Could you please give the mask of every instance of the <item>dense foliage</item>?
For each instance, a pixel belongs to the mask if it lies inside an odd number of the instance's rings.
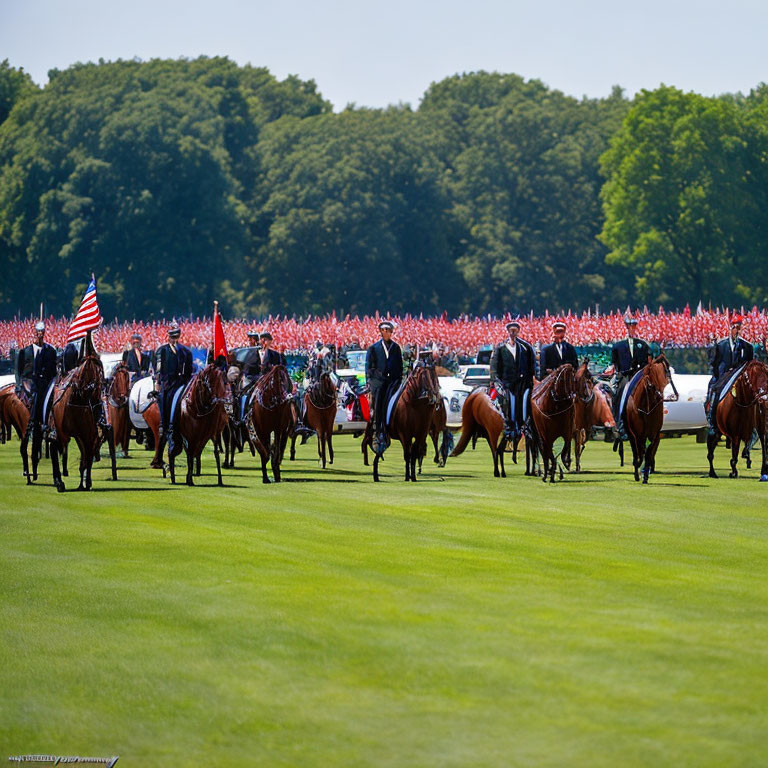
[[[452,77],[429,87],[418,110],[403,106],[380,110],[349,108],[335,115],[312,83],[290,77],[280,83],[266,69],[240,67],[223,57],[83,64],[52,73],[43,89],[5,61],[0,75],[0,316],[29,311],[41,300],[52,313],[70,313],[91,271],[98,275],[103,314],[140,317],[208,312],[215,296],[226,314],[336,312],[493,312],[617,306],[635,302],[765,302],[768,291],[765,208],[768,179],[767,89],[761,88],[746,97],[708,98],[663,87],[628,101],[617,87],[606,99],[572,99],[534,79],[484,72]]]

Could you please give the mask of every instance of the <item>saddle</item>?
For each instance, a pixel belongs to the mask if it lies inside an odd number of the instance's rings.
[[[394,393],[389,398],[385,420],[385,425],[387,428],[390,426],[393,413],[406,385],[407,379],[403,378],[400,385]]]

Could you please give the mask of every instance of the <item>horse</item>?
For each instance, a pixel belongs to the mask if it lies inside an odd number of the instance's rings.
[[[180,399],[177,429],[177,438],[168,452],[171,482],[175,484],[175,458],[184,450],[186,454],[187,464],[186,484],[192,487],[196,460],[198,463],[205,446],[209,441],[213,441],[219,487],[223,485],[219,448],[219,437],[227,421],[225,404],[230,402],[229,391],[224,372],[213,364],[209,364],[193,378]]]
[[[544,463],[543,481],[555,482],[555,474],[557,463],[553,448],[555,442],[559,437],[564,439],[564,447],[560,456],[567,468],[570,464],[569,451],[574,429],[574,403],[577,398],[575,377],[575,373],[571,364],[567,363],[557,368],[535,387],[531,397],[533,435],[536,449],[541,453]],[[562,480],[562,468],[560,474]]]
[[[17,397],[15,389],[15,385],[12,383],[0,388],[0,444],[4,444],[11,439],[13,429],[16,429],[18,437],[21,441],[26,430],[29,418],[29,408]],[[26,413],[25,419],[21,414],[20,410],[18,414],[19,418],[14,419],[13,415],[16,411],[19,405]],[[20,432],[20,418],[23,418],[23,427]],[[9,404],[13,402],[13,407]]]
[[[114,443],[120,446],[122,458],[127,458],[130,439],[131,422],[129,416],[128,405],[130,390],[130,373],[126,365],[120,362],[114,370],[112,379],[107,390],[107,401],[108,419],[113,429]]]
[[[416,482],[416,464],[420,450],[425,443],[435,408],[442,399],[437,375],[433,366],[417,363],[407,377],[401,394],[395,406],[387,431],[389,436],[400,441],[402,445],[405,463],[405,480]],[[379,482],[378,464],[384,452],[378,449],[375,454],[373,465],[373,480]]]
[[[460,456],[472,440],[473,444],[479,438],[485,438],[489,445],[493,459],[494,471],[494,477],[506,477],[504,462],[504,454],[507,442],[504,432],[504,417],[494,405],[485,387],[478,387],[466,399],[462,408],[462,423],[461,436],[450,457]]]
[[[717,405],[713,420],[714,434],[709,435],[707,440],[709,468],[709,477],[717,478],[713,463],[714,452],[722,434],[729,440],[732,453],[730,478],[738,478],[737,466],[740,442],[750,444],[754,430],[757,429],[763,447],[761,476],[768,474],[766,459],[766,405],[768,401],[768,366],[758,361],[754,360],[747,363],[730,384],[728,391],[723,393]]]
[[[598,424],[610,428],[615,427],[615,421],[610,407],[603,392],[594,379],[588,368],[588,359],[576,371],[575,377],[577,398],[574,404],[574,440],[575,472],[581,472],[581,466],[580,459],[592,428]]]
[[[322,468],[326,469],[326,445],[328,450],[329,463],[333,464],[334,456],[332,444],[333,429],[337,410],[337,389],[329,373],[325,372],[320,375],[319,379],[310,386],[304,395],[305,411],[305,422],[308,427],[316,432],[318,453]]]
[[[249,433],[253,432],[253,442],[260,456],[263,479],[263,483],[269,483],[266,467],[267,460],[269,456],[275,482],[281,482],[280,466],[293,422],[292,401],[292,382],[285,366],[275,365],[262,375],[254,387],[249,415]]]
[[[639,468],[643,465],[643,484],[647,484],[649,475],[655,468],[655,456],[659,444],[663,418],[664,389],[672,381],[668,361],[663,352],[644,367],[636,386],[626,401],[625,425],[633,455],[634,479],[640,481]]]
[[[70,438],[75,440],[80,451],[80,483],[77,490],[92,490],[91,472],[93,463],[103,439],[94,413],[101,400],[104,377],[102,364],[95,351],[88,351],[82,363],[65,376],[57,380],[53,388],[49,422],[50,431],[48,437],[53,470],[53,480],[58,492],[66,491],[59,465],[59,457],[63,453]],[[111,462],[112,479],[117,480],[114,445],[111,428],[106,430]]]

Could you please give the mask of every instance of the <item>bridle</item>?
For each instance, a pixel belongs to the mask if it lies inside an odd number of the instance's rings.
[[[222,397],[215,394],[209,377],[217,370],[213,366],[209,366],[196,377],[195,382],[190,393],[190,401],[193,398],[197,418],[202,418],[213,412],[218,405],[222,404],[226,406],[231,404],[231,398],[226,396]],[[225,387],[225,391],[229,388]]]
[[[306,394],[313,407],[318,410],[326,410],[336,405],[336,391],[330,376],[328,373],[322,373],[317,381],[312,384],[307,390]]]
[[[259,405],[266,410],[270,411],[293,399],[293,395],[290,387],[287,389],[278,385],[285,384],[286,378],[290,382],[286,369],[281,365],[274,365],[256,384],[254,390],[254,398]],[[278,384],[276,392],[275,390],[274,383]]]
[[[645,366],[643,376],[643,391],[649,406],[646,410],[636,404],[636,410],[643,415],[648,416],[664,402],[671,402],[679,400],[679,394],[672,379],[671,373],[668,362],[662,354],[661,359],[653,360]],[[662,366],[665,374],[665,382],[664,387],[660,390],[653,380],[651,374],[651,367],[658,364]],[[670,384],[674,392],[674,396],[667,400],[664,396],[664,390],[666,384]]]
[[[439,388],[431,378],[436,375],[433,367],[428,366],[423,363],[417,363],[409,377],[406,387],[412,400],[427,400],[429,405],[437,407],[437,405],[442,399]],[[413,394],[416,389],[417,394]]]
[[[127,367],[122,363],[120,363],[113,372],[113,377],[108,389],[108,404],[115,408],[120,409],[126,407],[128,404],[130,389],[129,389],[117,399],[113,396],[113,389],[116,382],[118,374],[124,373],[130,383],[130,379]]]
[[[554,377],[543,396],[550,395],[556,406],[565,402],[566,405],[553,413],[546,413],[536,401],[536,398],[531,397],[531,403],[543,415],[547,418],[553,418],[562,414],[573,408],[577,394],[575,391],[575,380],[573,368],[570,364],[566,364],[559,367],[554,373],[550,375]],[[565,393],[560,396],[557,395],[557,390],[562,381],[563,383],[562,389],[565,389]],[[570,374],[569,378],[573,380],[570,384],[567,380],[563,381],[566,374]]]
[[[751,401],[745,404],[739,402],[737,395],[732,396],[736,405],[742,408],[748,408],[754,406],[761,400],[765,402],[768,400],[768,389],[761,385],[756,392],[752,380],[748,372],[749,367],[755,368],[756,366],[750,364],[754,361],[750,361],[745,367],[741,374],[737,378],[736,382],[740,382],[744,379],[749,389]]]

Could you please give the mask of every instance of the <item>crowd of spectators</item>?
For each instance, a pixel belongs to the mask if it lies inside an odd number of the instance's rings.
[[[349,316],[338,318],[333,314],[320,317],[270,317],[259,320],[235,319],[222,323],[229,348],[248,346],[247,331],[254,329],[271,332],[276,350],[287,353],[307,354],[319,341],[339,349],[365,348],[379,338],[378,326],[381,316]],[[427,317],[407,315],[389,318],[396,322],[395,340],[416,349],[434,348],[442,359],[454,361],[465,361],[474,357],[480,348],[498,343],[506,338],[505,324],[511,316],[459,317]],[[691,311],[687,308],[679,312],[666,312],[661,308],[655,314],[645,310],[633,312],[638,321],[637,335],[652,343],[669,347],[703,347],[728,334],[730,311],[724,309]],[[549,343],[552,337],[551,324],[558,319],[567,323],[567,339],[577,346],[609,344],[625,335],[624,312],[586,313],[581,314],[522,316],[520,336],[535,344]],[[132,333],[142,334],[144,349],[153,349],[165,342],[168,321],[114,321],[103,325],[95,335],[96,347],[103,352],[118,352],[128,348]],[[25,346],[32,341],[36,317],[0,322],[0,357],[7,358],[11,349]],[[181,342],[192,347],[207,348],[212,341],[213,325],[211,318],[176,318],[182,329]],[[738,311],[744,318],[742,336],[753,343],[762,345],[768,333],[768,311],[754,308]],[[64,346],[70,319],[48,317],[46,321],[46,341],[60,348]]]

